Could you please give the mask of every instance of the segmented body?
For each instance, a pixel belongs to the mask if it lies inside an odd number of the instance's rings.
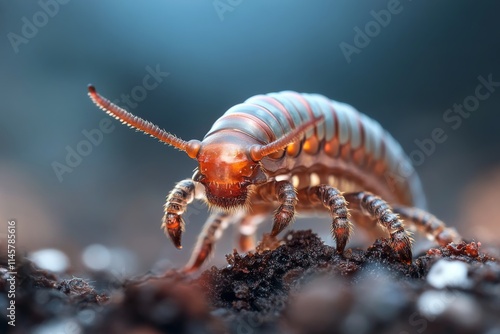
[[[231,108],[215,122],[203,141],[193,140],[185,141],[136,116],[117,106],[98,94],[93,86],[89,86],[89,96],[99,107],[122,122],[179,149],[198,161],[193,177],[179,182],[167,197],[162,226],[177,248],[181,248],[181,236],[185,226],[182,216],[191,202],[196,199],[204,200],[214,207],[214,213],[207,221],[201,233],[191,259],[184,269],[187,273],[197,270],[212,252],[215,243],[229,223],[239,224],[239,248],[245,251],[253,249],[256,226],[268,217],[273,215],[273,226],[270,236],[275,237],[292,222],[296,211],[307,213],[311,211],[327,212],[331,215],[332,236],[335,240],[337,252],[343,253],[352,231],[351,208],[356,222],[381,225],[388,232],[392,249],[401,262],[408,264],[412,261],[411,236],[405,228],[401,217],[409,221],[421,231],[442,245],[462,239],[459,235],[434,216],[422,210],[425,201],[420,182],[410,161],[400,146],[378,123],[346,104],[337,102],[320,95],[295,93],[288,91],[255,96]]]
[[[301,94],[294,92],[283,92],[255,96],[231,108],[215,122],[205,139],[221,131],[239,131],[252,136],[258,144],[267,144],[280,138],[297,126],[319,115],[324,115],[324,121],[313,129],[307,131],[303,139],[272,155],[264,158],[261,163],[268,175],[278,180],[291,180],[297,191],[320,184],[329,184],[344,192],[368,191],[378,195],[390,203],[425,208],[425,200],[420,181],[410,161],[394,138],[376,122],[347,104],[337,102],[316,94]],[[314,205],[308,202],[307,197],[303,196],[296,205],[299,211],[314,209]],[[265,193],[257,192],[252,200],[252,206],[260,203],[265,206],[270,201],[258,201],[263,197],[268,197]]]

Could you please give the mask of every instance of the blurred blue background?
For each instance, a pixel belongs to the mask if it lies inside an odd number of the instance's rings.
[[[410,152],[418,148],[413,141],[429,138],[434,128],[441,127],[448,137],[417,169],[426,190],[430,210],[469,237],[487,238],[498,232],[500,184],[500,90],[493,93],[455,130],[442,120],[445,111],[474,93],[480,76],[500,81],[500,41],[498,19],[500,3],[492,1],[401,1],[388,24],[373,33],[368,44],[346,58],[341,49],[341,43],[355,44],[356,27],[362,30],[375,18],[371,11],[387,10],[392,1],[237,1],[45,1],[0,1],[0,86],[2,120],[0,126],[0,219],[16,218],[18,222],[18,243],[27,252],[42,248],[58,248],[67,253],[74,268],[81,268],[81,251],[90,244],[101,244],[113,249],[127,250],[130,261],[123,270],[128,273],[148,270],[159,260],[166,259],[167,265],[178,266],[186,261],[207,214],[205,209],[198,209],[189,216],[183,251],[177,251],[159,229],[165,197],[176,182],[191,175],[196,163],[186,155],[133,131],[113,120],[114,127],[71,172],[57,176],[53,167],[54,162],[65,164],[68,146],[73,149],[85,138],[82,131],[95,129],[106,115],[91,103],[86,94],[87,84],[94,83],[100,93],[112,100],[120,100],[120,95],[147,93],[130,111],[186,139],[202,139],[212,124],[225,110],[255,94],[286,90],[320,93],[339,101],[347,102],[378,121]],[[169,73],[157,87],[148,91],[141,88],[148,66]],[[218,249],[212,264],[222,264],[226,253],[232,251],[234,235],[230,230]],[[313,226],[299,219],[295,228],[312,228],[330,242],[328,220]]]

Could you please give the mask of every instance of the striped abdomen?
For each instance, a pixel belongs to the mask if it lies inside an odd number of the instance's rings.
[[[421,207],[426,205],[420,182],[409,160],[398,143],[375,121],[346,104],[337,102],[316,94],[302,94],[286,91],[284,92],[254,96],[230,109],[215,122],[205,138],[221,130],[242,132],[254,138],[257,144],[266,144],[274,141],[315,116],[324,115],[324,122],[307,132],[302,140],[271,156],[265,158],[260,162],[269,176],[279,179],[290,179],[299,190],[311,185],[328,184],[338,187],[342,191],[370,191],[386,199],[390,203]]]

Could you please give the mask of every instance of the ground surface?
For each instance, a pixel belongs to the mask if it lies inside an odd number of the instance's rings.
[[[286,233],[280,244],[265,241],[256,252],[246,255],[232,254],[227,257],[228,265],[224,268],[212,268],[193,278],[172,271],[161,277],[146,276],[121,282],[104,273],[89,273],[88,278],[58,277],[36,268],[28,261],[21,262],[17,268],[16,327],[10,327],[3,316],[0,325],[0,332],[25,333],[209,333],[433,333],[500,333],[500,265],[496,249],[484,249],[474,242],[432,249],[416,258],[411,266],[400,264],[385,240],[379,240],[366,250],[348,250],[342,258],[310,231]],[[6,269],[0,268],[0,303],[5,311],[10,277]]]

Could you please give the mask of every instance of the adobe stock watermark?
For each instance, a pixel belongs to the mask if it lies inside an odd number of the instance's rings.
[[[224,21],[224,16],[226,12],[233,12],[235,8],[239,6],[244,1],[242,0],[214,0],[213,3],[214,8],[220,20],[220,21]]]
[[[433,296],[431,304],[425,305],[425,309],[413,312],[408,318],[408,324],[412,327],[412,331],[420,334],[425,332],[429,326],[429,322],[435,321],[439,313],[448,307],[457,300],[459,293],[457,290],[442,291],[438,290],[429,290],[423,294],[432,294]],[[410,334],[410,332],[406,331],[402,331],[398,334]]]
[[[453,130],[458,130],[462,124],[463,120],[468,119],[473,113],[479,109],[481,101],[487,100],[495,91],[497,87],[500,87],[500,81],[493,81],[492,74],[489,74],[486,78],[481,75],[477,77],[478,83],[474,91],[474,93],[464,98],[462,102],[453,104],[452,108],[445,110],[442,116],[443,121]],[[414,143],[418,147],[409,153],[409,157],[413,165],[418,167],[424,163],[426,159],[432,155],[436,151],[437,145],[445,142],[448,138],[447,131],[441,127],[436,127],[431,131],[429,136],[422,139],[415,139]]]
[[[69,145],[65,146],[66,154],[64,162],[54,161],[50,164],[59,182],[63,182],[65,174],[70,173],[82,163],[84,157],[89,156],[95,147],[99,146],[103,141],[105,135],[114,131],[115,126],[109,117],[104,117],[99,122],[96,127],[90,130],[85,129],[81,132],[84,139],[81,140],[73,147]],[[145,67],[147,74],[143,77],[141,85],[134,86],[131,90],[129,94],[121,94],[120,99],[112,102],[118,105],[125,104],[122,108],[127,108],[133,109],[137,107],[139,103],[145,100],[149,92],[158,87],[170,73],[161,71],[159,63],[153,68],[149,65]]]
[[[237,334],[251,334],[255,333],[257,328],[258,329],[261,325],[262,327],[263,320],[262,320],[255,315],[253,314],[246,314],[246,316],[244,317],[238,317],[237,322]]]
[[[350,44],[344,41],[339,44],[340,49],[346,60],[349,64],[351,63],[353,54],[360,54],[362,50],[368,46],[373,38],[377,37],[381,33],[382,29],[387,27],[391,22],[394,16],[399,14],[404,10],[399,0],[389,0],[387,4],[387,9],[382,9],[378,11],[373,10],[369,12],[373,19],[369,21],[364,25],[364,29],[361,29],[358,25],[353,28],[355,34],[353,40],[353,44]]]
[[[198,216],[203,210],[207,211],[207,206],[205,202],[203,200],[195,198],[187,207],[185,212],[182,214],[182,218],[184,221],[186,226],[190,225],[191,221],[192,218]]]
[[[485,76],[480,75],[477,77],[478,83],[474,90],[474,93],[465,97],[461,103],[454,103],[451,108],[445,110],[442,115],[442,119],[449,128],[443,127],[436,127],[430,131],[429,135],[421,139],[417,138],[413,141],[416,147],[408,154],[411,164],[415,167],[419,167],[432,155],[436,152],[438,145],[442,144],[447,141],[450,129],[455,131],[460,128],[464,120],[468,119],[475,112],[479,109],[481,102],[487,100],[496,90],[500,85],[500,81],[493,81],[492,73]],[[407,164],[402,163],[398,167],[395,177],[403,179],[408,177],[415,170]]]
[[[41,9],[37,11],[29,18],[24,15],[21,19],[22,24],[20,30],[20,34],[12,32],[7,33],[7,37],[16,55],[20,51],[19,47],[23,44],[27,44],[38,35],[39,30],[46,26],[51,18],[55,17],[59,12],[60,6],[69,3],[70,0],[39,0],[38,4]]]
[[[467,264],[461,261],[445,259],[441,259],[432,265],[426,278],[426,282],[431,289],[425,289],[418,298],[415,304],[415,310],[408,318],[408,323],[411,327],[406,329],[418,333],[423,333],[428,328],[429,324],[440,318],[450,316],[456,306],[461,304],[466,308],[460,307],[462,311],[468,309],[466,305],[469,298],[468,293],[474,288],[474,283],[469,274],[471,267]],[[402,331],[398,334],[409,334],[409,331]],[[470,308],[475,308],[476,306],[469,305]]]
[[[16,261],[16,245],[17,219],[9,219],[7,222],[7,243],[6,241],[7,266],[8,271],[7,272],[8,277],[6,280],[6,288],[8,301],[6,301],[7,305],[7,316],[9,325],[15,327],[16,319],[16,286],[20,286],[16,282],[17,273],[16,268],[17,268]]]

